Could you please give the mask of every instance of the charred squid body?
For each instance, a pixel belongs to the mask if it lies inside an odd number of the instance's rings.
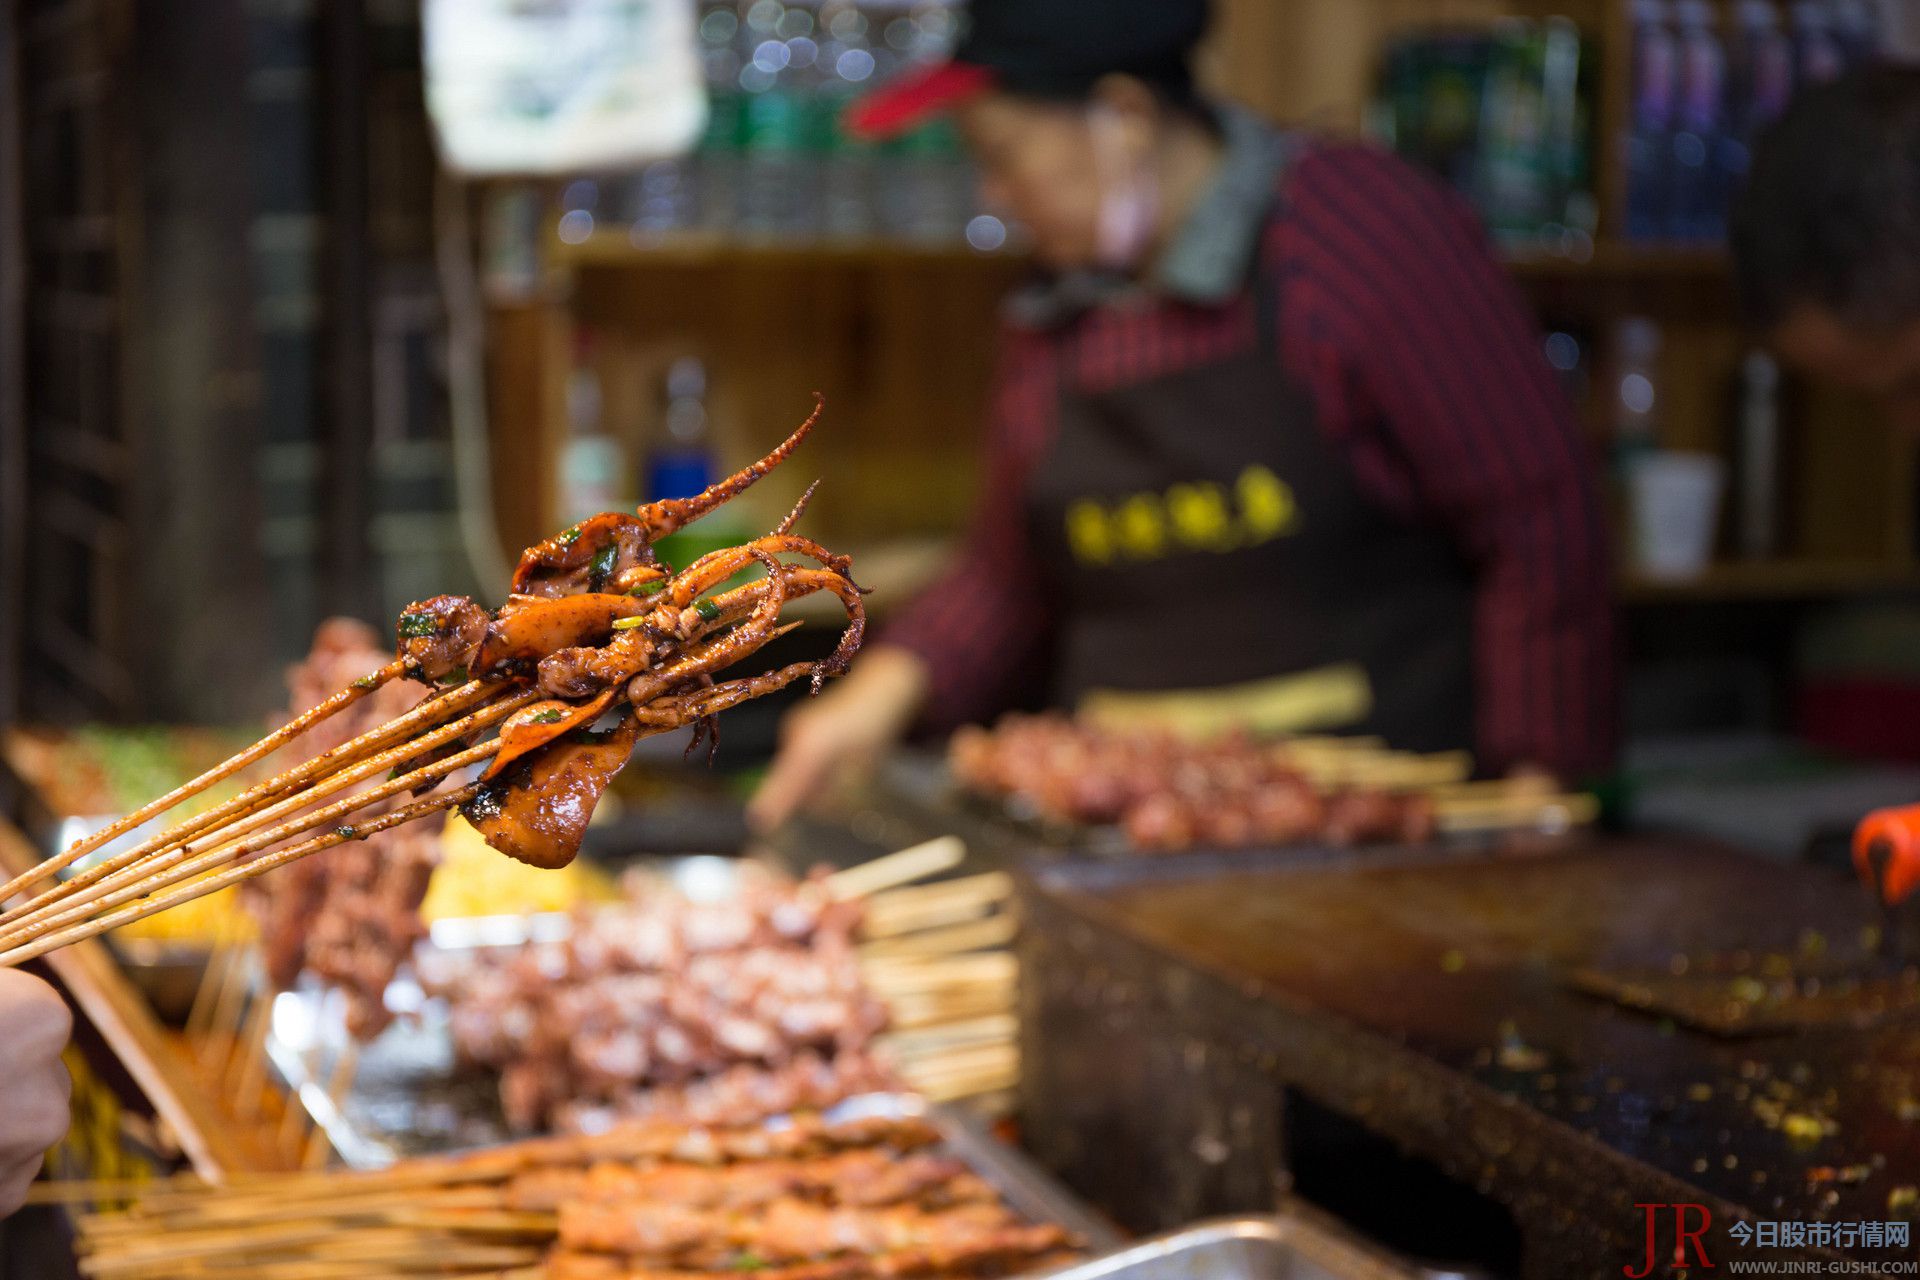
[[[470,671],[477,678],[531,679],[540,660],[561,649],[604,642],[612,636],[617,621],[646,612],[649,606],[642,600],[624,594],[586,593],[554,597],[514,595],[486,626],[484,636],[470,660]]]
[[[546,870],[567,866],[577,854],[589,819],[607,787],[626,764],[636,742],[647,732],[636,716],[629,715],[608,732],[579,731],[523,760],[461,807],[462,814],[481,833],[488,845],[512,858]]]
[[[485,637],[491,616],[486,609],[465,596],[440,595],[412,604],[400,616],[396,625],[396,649],[407,664],[409,676],[433,684],[466,680],[474,657]]]

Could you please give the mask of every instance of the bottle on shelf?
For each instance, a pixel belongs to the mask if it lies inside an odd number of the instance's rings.
[[[743,95],[740,84],[741,61],[736,47],[740,24],[735,0],[705,0],[701,6],[698,35],[709,103],[708,121],[695,158],[695,194],[692,202],[694,223],[701,231],[724,234],[732,231],[738,208]]]
[[[1625,147],[1626,173],[1626,230],[1632,239],[1657,239],[1668,235],[1672,220],[1671,156],[1677,74],[1676,42],[1669,21],[1669,7],[1662,0],[1635,0],[1632,11],[1632,105]]]
[[[1524,19],[1509,19],[1498,24],[1492,42],[1481,105],[1478,162],[1474,180],[1475,200],[1492,235],[1509,240],[1533,237],[1550,217],[1552,178],[1547,148],[1550,105],[1547,92],[1546,45],[1539,25]]]
[[[877,225],[875,206],[878,160],[873,145],[848,135],[840,124],[844,111],[871,78],[874,64],[867,38],[869,20],[855,4],[835,0],[821,9],[818,24],[819,110],[815,134],[824,153],[820,167],[821,189],[821,234],[829,240],[858,242],[874,235]]]
[[[715,482],[722,475],[714,425],[708,411],[709,380],[706,365],[696,356],[683,356],[671,362],[662,381],[658,425],[644,467],[643,500],[649,502],[693,496]],[[658,542],[660,557],[680,568],[711,551],[734,545],[751,536],[731,505]]]
[[[631,506],[623,480],[626,470],[622,447],[605,429],[599,376],[593,362],[593,343],[583,330],[575,336],[573,361],[566,387],[568,437],[560,452],[558,504],[562,519],[571,523],[602,512]]]
[[[1676,238],[1697,241],[1717,241],[1724,235],[1727,193],[1717,156],[1723,132],[1722,118],[1727,86],[1725,54],[1715,29],[1716,13],[1707,0],[1681,0],[1676,9],[1677,88],[1671,146],[1673,220],[1668,231]]]
[[[1658,365],[1662,341],[1661,329],[1652,319],[1636,315],[1621,319],[1614,328],[1610,393],[1608,399],[1612,455],[1616,471],[1624,473],[1635,459],[1658,449]]]
[[[778,0],[755,0],[746,11],[740,30],[742,109],[742,147],[738,228],[745,237],[764,240],[801,240],[814,232],[811,192],[812,169],[807,156],[807,106],[801,72],[791,66],[792,50],[778,32],[789,8]]]
[[[1756,349],[1745,356],[1738,371],[1733,487],[1734,509],[1734,550],[1744,559],[1761,560],[1777,557],[1783,549],[1783,524],[1781,506],[1781,454],[1780,369],[1772,356]]]

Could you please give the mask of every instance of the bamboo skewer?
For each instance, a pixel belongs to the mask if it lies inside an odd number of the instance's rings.
[[[209,1021],[206,1040],[201,1044],[198,1055],[203,1065],[216,1074],[231,1052],[238,1035],[250,981],[254,953],[252,949],[238,950],[230,957]]]
[[[66,851],[27,869],[0,886],[0,904],[4,904],[27,885],[56,875],[87,855],[278,749],[313,726],[366,696],[404,672],[404,663],[397,659],[321,703],[249,747],[162,796],[71,845]]]
[[[1505,802],[1491,799],[1480,802],[1444,802],[1437,806],[1436,817],[1441,830],[1455,834],[1536,829],[1551,832],[1590,824],[1598,818],[1599,806],[1597,798],[1589,794],[1574,793],[1542,796],[1517,796]]]
[[[238,1059],[229,1064],[230,1095],[234,1100],[235,1113],[245,1120],[253,1120],[260,1114],[262,1097],[266,1082],[266,1044],[271,1028],[274,999],[272,993],[263,990],[256,998],[245,1021]]]
[[[173,892],[147,897],[85,922],[23,939],[10,934],[0,938],[0,967],[18,964],[56,949],[149,916],[267,872],[351,838],[358,838],[465,802],[480,792],[480,784],[469,784],[455,791],[418,801],[357,825],[345,834],[337,830],[176,888]],[[493,753],[496,744],[488,743],[461,754],[477,759]]]
[[[864,897],[934,875],[958,865],[965,857],[965,844],[956,836],[942,836],[836,873],[827,878],[828,891],[835,897],[844,900]]]
[[[345,1041],[330,1074],[326,1092],[329,1101],[336,1109],[342,1104],[351,1088],[359,1066],[359,1042],[351,1037]],[[311,1170],[323,1168],[332,1150],[331,1142],[321,1125],[315,1124],[310,1132],[307,1144],[302,1156],[302,1167]],[[296,1110],[292,1099],[289,1099],[289,1110]]]
[[[959,924],[987,914],[1012,896],[1011,878],[1001,871],[929,885],[895,889],[874,895],[867,900],[862,928],[869,941],[941,925]]]
[[[859,949],[863,964],[870,965],[956,953],[963,953],[1007,946],[1017,934],[1017,922],[1011,914],[1002,914],[967,923],[894,936],[884,941],[869,943]]]
[[[492,725],[539,696],[531,690],[508,697],[420,737],[365,758],[318,782],[315,786],[240,816],[235,823],[222,828],[210,846],[198,850],[182,841],[170,850],[108,871],[106,864],[87,873],[94,878],[82,885],[80,876],[59,887],[66,892],[44,895],[15,917],[6,932],[32,924],[70,920],[83,905],[95,911],[128,900],[128,885],[162,886],[175,881],[153,881],[156,874],[218,852],[236,856],[256,851],[286,837],[410,788],[401,783],[424,778],[424,769],[348,797],[345,801],[305,815],[299,825],[275,827],[268,837],[233,847],[232,838],[256,832],[268,822],[301,812],[315,801],[385,770],[418,757],[421,752]],[[354,740],[360,742],[383,735],[390,725]],[[443,762],[425,768],[445,772]]]
[[[183,1034],[188,1044],[198,1052],[205,1042],[230,970],[245,949],[244,945],[234,940],[222,939],[210,951],[183,1029]]]

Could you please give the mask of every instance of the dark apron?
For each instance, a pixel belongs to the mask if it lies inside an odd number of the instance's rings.
[[[1457,552],[1439,530],[1399,520],[1362,495],[1347,461],[1327,442],[1308,390],[1280,365],[1276,335],[1280,288],[1270,263],[1255,266],[1256,345],[1235,357],[1093,394],[1063,385],[1058,434],[1029,481],[1028,511],[1034,543],[1060,607],[1052,701],[1071,707],[1093,692],[1216,688],[1338,667],[1364,678],[1368,698],[1345,722],[1314,727],[1379,735],[1396,748],[1430,752],[1472,745],[1471,580]]]

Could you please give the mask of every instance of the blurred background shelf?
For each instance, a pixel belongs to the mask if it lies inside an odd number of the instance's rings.
[[[1700,576],[1682,579],[1665,579],[1629,572],[1620,578],[1619,593],[1629,603],[1773,601],[1816,600],[1859,595],[1920,592],[1920,565],[1867,560],[1803,558],[1773,561],[1717,563]]]
[[[574,244],[556,240],[549,259],[555,267],[584,269],[605,268],[652,269],[773,266],[909,267],[972,264],[985,260],[1022,262],[1020,254],[997,250],[978,250],[965,243],[921,243],[881,239],[795,241],[745,238],[729,234],[691,232],[639,237],[617,231],[597,232]]]
[[[1523,278],[1595,278],[1656,279],[1677,278],[1692,281],[1723,281],[1731,276],[1731,260],[1724,248],[1683,245],[1671,246],[1601,241],[1574,253],[1526,246],[1504,247],[1500,258]]]

